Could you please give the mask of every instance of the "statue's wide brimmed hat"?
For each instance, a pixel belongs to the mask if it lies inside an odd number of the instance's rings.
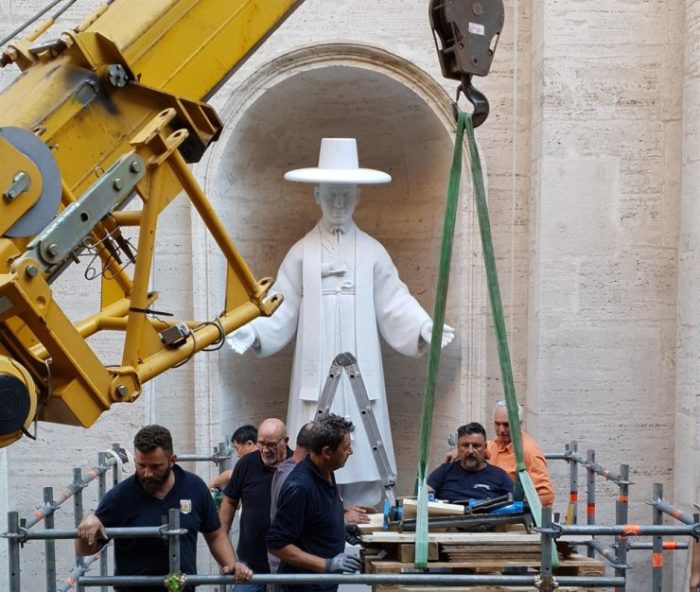
[[[323,138],[321,142],[318,167],[297,169],[287,172],[283,177],[289,181],[311,183],[348,184],[376,184],[387,183],[391,181],[391,175],[375,169],[359,168],[357,146],[355,138]]]

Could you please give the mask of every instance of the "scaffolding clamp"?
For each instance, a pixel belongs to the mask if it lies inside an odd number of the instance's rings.
[[[563,532],[562,526],[559,523],[553,522],[548,526],[543,526],[535,528],[536,531],[549,536],[556,539],[562,536]]]
[[[184,535],[188,532],[186,528],[174,528],[173,530],[167,522],[159,527],[159,536],[164,539],[170,536],[175,535]]]
[[[176,572],[167,575],[164,580],[165,585],[168,592],[182,592],[187,584],[187,575],[181,572]]]
[[[552,592],[561,586],[553,576],[541,577],[543,576],[538,575],[535,579],[534,583],[536,588],[541,592]]]

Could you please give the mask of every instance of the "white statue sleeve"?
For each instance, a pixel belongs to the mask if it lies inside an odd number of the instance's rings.
[[[410,293],[407,287],[399,277],[398,272],[389,255],[381,245],[376,243],[380,251],[374,264],[374,294],[377,323],[381,334],[384,339],[393,349],[405,355],[416,357],[422,355],[420,332],[423,325],[430,320],[430,316]]]
[[[297,330],[302,292],[302,250],[300,241],[292,247],[281,264],[275,283],[270,290],[270,294],[281,293],[284,297],[283,302],[271,317],[259,317],[250,323],[258,339],[253,347],[254,354],[259,357],[266,357],[275,354],[288,344],[294,336]]]

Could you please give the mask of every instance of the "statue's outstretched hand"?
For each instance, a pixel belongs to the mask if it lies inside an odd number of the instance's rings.
[[[455,334],[455,329],[447,324],[444,324],[441,345],[443,348],[451,342],[453,341]],[[421,329],[420,336],[428,344],[430,344],[432,339],[433,322],[431,321],[425,323]]]
[[[256,335],[252,327],[245,325],[230,334],[227,340],[228,345],[238,354],[243,354],[255,344],[256,339]]]
[[[443,327],[443,332],[441,346],[443,348],[453,341],[455,334],[455,329],[445,323]]]

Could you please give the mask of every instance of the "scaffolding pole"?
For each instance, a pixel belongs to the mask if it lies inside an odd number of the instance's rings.
[[[482,586],[519,586],[540,588],[540,575],[469,575],[447,574],[392,574],[256,574],[245,584],[286,584],[291,585],[314,584],[325,584],[406,585],[457,586],[465,587]],[[107,577],[85,576],[79,579],[81,586],[94,587],[103,585],[122,586],[152,586],[163,585],[164,576],[115,576]],[[624,584],[624,578],[615,577],[573,576],[559,576],[556,581],[560,586],[604,588]],[[234,584],[234,576],[212,575],[187,575],[186,584],[196,586],[202,585]]]

